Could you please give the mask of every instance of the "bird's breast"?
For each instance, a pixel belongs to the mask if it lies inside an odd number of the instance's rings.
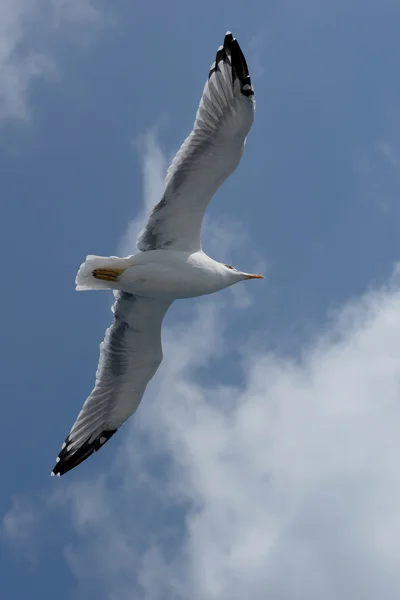
[[[209,268],[184,262],[178,265],[172,264],[152,264],[132,266],[123,273],[120,278],[121,290],[143,296],[179,298],[189,298],[212,293],[224,288],[225,284],[221,275]]]

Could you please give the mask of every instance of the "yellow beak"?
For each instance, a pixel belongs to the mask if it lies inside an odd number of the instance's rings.
[[[245,279],[263,279],[264,277],[263,275],[259,274],[245,274]]]

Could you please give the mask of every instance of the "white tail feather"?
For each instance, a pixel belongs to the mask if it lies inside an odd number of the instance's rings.
[[[127,258],[111,257],[105,257],[92,255],[88,255],[84,263],[80,267],[75,280],[77,291],[97,290],[104,289],[102,290],[118,289],[118,286],[113,282],[97,279],[92,275],[94,269],[115,268],[126,268]]]

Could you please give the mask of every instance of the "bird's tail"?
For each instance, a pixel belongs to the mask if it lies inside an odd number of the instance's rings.
[[[102,290],[119,289],[118,282],[118,278],[127,267],[127,259],[116,257],[105,257],[89,255],[80,267],[75,280],[76,286],[76,290],[80,291],[93,290]]]

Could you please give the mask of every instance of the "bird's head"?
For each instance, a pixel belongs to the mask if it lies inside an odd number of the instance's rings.
[[[231,285],[235,283],[243,280],[252,279],[263,279],[264,276],[260,274],[252,274],[240,271],[228,264],[223,264],[224,270],[224,275],[231,281]]]

